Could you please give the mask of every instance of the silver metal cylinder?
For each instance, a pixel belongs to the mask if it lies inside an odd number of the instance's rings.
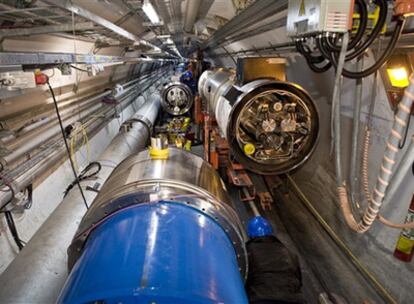
[[[67,277],[67,255],[66,251],[82,217],[86,211],[79,191],[75,187],[65,198],[0,277],[0,303],[55,303],[59,293]],[[105,150],[98,161],[102,166],[101,170],[92,182],[87,180],[81,182],[88,205],[94,200],[99,190],[113,170],[123,159],[145,148],[150,134],[151,125],[154,123],[160,107],[160,95],[155,93],[150,96],[148,101],[124,124],[119,133],[111,142]]]
[[[235,71],[221,68],[216,70],[204,71],[199,80],[199,88],[200,96],[206,101],[210,114],[215,117],[222,136],[226,138],[236,159],[248,169],[261,174],[281,174],[293,170],[305,162],[313,152],[318,134],[319,123],[318,114],[314,102],[307,92],[296,84],[268,79],[261,79],[252,81],[242,86],[235,85]]]
[[[179,115],[183,115],[189,111],[193,104],[194,97],[192,92],[190,88],[186,84],[179,82],[171,82],[164,87],[162,93],[162,106],[165,111],[170,114],[175,116]]]
[[[68,251],[70,268],[74,265],[81,252],[88,235],[94,227],[119,210],[145,203],[155,203],[161,200],[184,204],[201,212],[216,220],[226,232],[235,247],[241,272],[243,276],[247,274],[247,257],[244,244],[247,239],[242,224],[229,199],[224,184],[215,170],[200,157],[180,149],[170,149],[167,160],[156,160],[151,158],[148,151],[142,151],[138,155],[132,156],[123,161],[112,173],[81,222],[73,242]]]

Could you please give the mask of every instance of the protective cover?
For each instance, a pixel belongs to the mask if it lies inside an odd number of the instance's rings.
[[[249,271],[248,278],[246,282],[246,289],[249,299],[249,303],[304,303],[303,296],[301,290],[302,283],[301,274],[297,257],[292,253],[274,236],[269,236],[251,239],[247,244],[247,248],[249,260]]]

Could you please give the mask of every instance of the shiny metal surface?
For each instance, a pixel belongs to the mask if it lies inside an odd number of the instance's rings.
[[[67,249],[86,210],[79,191],[74,188],[64,199],[0,277],[0,303],[55,303],[59,293],[67,277]],[[93,181],[85,180],[81,182],[88,205],[93,201],[97,193],[93,191],[87,191],[86,186],[103,185],[116,165],[128,156],[142,150],[145,146],[149,136],[148,127],[141,121],[132,120],[129,128],[122,128],[99,158],[102,168]],[[153,94],[131,119],[135,117],[144,116],[154,124],[160,106],[160,94]]]
[[[209,164],[199,157],[185,151],[177,149],[170,149],[168,160],[154,160],[150,158],[148,151],[142,151],[138,155],[130,157],[124,161],[114,170],[80,224],[77,234],[69,250],[69,266],[71,267],[76,261],[90,232],[103,220],[115,212],[133,205],[163,200],[179,201],[209,216],[219,223],[232,241],[236,251],[239,263],[243,276],[247,274],[247,257],[244,245],[246,237],[242,224],[237,214],[232,207],[225,188],[224,184],[216,172]],[[125,200],[126,196],[134,199]]]
[[[267,79],[254,80],[240,87],[235,85],[235,74],[233,70],[217,69],[204,72],[201,76],[199,82],[199,89],[201,97],[208,103],[210,115],[214,115],[222,135],[229,143],[233,154],[237,160],[252,171],[263,174],[281,174],[295,169],[304,163],[314,150],[319,130],[319,120],[317,111],[313,101],[307,92],[300,87],[292,83]]]
[[[107,218],[91,233],[82,251],[82,255],[73,267],[57,303],[152,303],[162,304],[185,303],[228,303],[247,304],[248,301],[233,244],[223,228],[210,216],[178,201],[162,201],[144,203],[120,210]],[[133,197],[124,197],[124,202],[133,199]]]
[[[194,97],[192,92],[190,88],[186,84],[179,82],[171,82],[164,87],[162,93],[161,92],[162,98],[162,106],[165,111],[172,115],[182,115],[188,112],[193,105]]]

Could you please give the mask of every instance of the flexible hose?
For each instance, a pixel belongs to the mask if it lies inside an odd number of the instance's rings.
[[[367,129],[365,135],[364,143],[363,148],[362,171],[362,181],[365,199],[370,205],[372,200],[371,195],[369,187],[369,177],[368,179],[369,173],[368,169],[369,157],[369,149],[371,133],[369,129]],[[389,227],[399,229],[409,229],[414,228],[414,222],[404,223],[394,223],[388,220],[382,216],[378,214],[378,220],[383,224]]]
[[[377,22],[372,31],[368,37],[365,41],[361,43],[355,51],[351,53],[346,55],[346,61],[348,61],[358,57],[359,56],[363,54],[374,41],[377,38],[385,24],[388,12],[388,5],[386,0],[377,0],[375,1],[379,8],[379,17]]]
[[[310,51],[305,50],[305,49],[301,42],[296,40],[295,45],[296,43],[296,48],[300,54],[302,54],[305,58],[310,69],[316,73],[321,73],[325,72],[331,68],[332,64],[332,63],[328,61],[325,65],[320,67],[316,65],[316,64],[324,62],[325,60],[324,56],[312,56]]]
[[[405,23],[406,19],[403,17],[398,19],[396,24],[390,41],[387,47],[384,51],[380,57],[373,65],[366,69],[358,72],[349,71],[345,67],[342,72],[342,75],[346,77],[356,79],[366,77],[377,71],[389,58],[392,52],[393,52],[398,41],[401,36]],[[334,66],[336,64],[333,62]]]
[[[366,201],[369,202],[371,201],[371,193],[369,187],[369,176],[368,172],[369,156],[369,147],[370,143],[371,131],[367,128],[365,132],[365,136],[364,140],[362,156],[362,181],[363,191]]]
[[[365,233],[377,218],[382,223],[394,228],[414,228],[414,223],[398,224],[392,223],[381,216],[379,214],[387,188],[393,172],[393,168],[399,151],[398,144],[402,137],[403,128],[407,125],[408,118],[410,114],[414,99],[414,72],[410,77],[410,85],[406,88],[403,98],[398,106],[398,110],[395,116],[394,123],[387,142],[380,170],[372,196],[369,196],[368,205],[361,221],[357,222],[354,217],[351,210],[345,183],[339,184],[337,190],[341,209],[348,225],[351,229],[359,233]],[[366,140],[364,148],[367,150],[370,142]],[[367,169],[368,156],[366,156],[365,163]],[[367,170],[364,177],[369,175]],[[367,154],[366,150],[363,154]]]

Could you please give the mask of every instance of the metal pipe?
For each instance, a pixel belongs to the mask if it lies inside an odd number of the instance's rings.
[[[62,145],[61,149],[54,150],[52,154],[47,154],[47,158],[40,162],[36,163],[34,167],[32,167],[26,171],[21,175],[17,177],[13,178],[12,185],[15,193],[21,191],[31,184],[34,180],[40,176],[58,162],[64,157],[66,153]],[[102,115],[96,116],[91,124],[92,125],[87,126],[88,135],[90,135],[88,130],[92,130],[92,132],[101,126],[102,124],[107,122],[108,117],[113,117],[117,111],[113,108],[109,108],[109,109],[102,113]],[[1,206],[8,202],[12,197],[11,191],[0,191],[0,206]],[[119,104],[119,109],[123,110],[125,108],[131,103],[131,99],[127,99]]]
[[[414,136],[413,136],[410,144],[405,153],[394,172],[395,172],[390,181],[383,204],[386,206],[394,197],[401,184],[406,177],[408,173],[411,169],[414,163]]]
[[[257,1],[253,3],[239,14],[234,17],[223,26],[216,31],[201,45],[201,49],[206,49],[213,46],[218,45],[222,41],[229,36],[237,34],[241,29],[244,29],[271,16],[281,12],[287,8],[288,0],[281,0],[276,2],[274,1]]]
[[[190,1],[187,1],[186,6],[185,13],[184,24],[183,28],[185,32],[189,33],[193,32],[193,27],[199,12],[200,6],[202,2],[201,0],[194,0]]]
[[[47,123],[49,123],[51,118],[55,118],[56,113],[54,108],[51,106],[44,111],[44,109],[40,108],[41,114],[36,108],[34,115],[30,114],[29,120],[26,114],[5,121],[4,126],[10,130],[18,130],[20,136],[31,129],[34,121],[37,126],[41,126]],[[79,113],[79,107],[83,106],[96,101],[101,98],[111,95],[114,89],[106,89],[103,93],[96,94],[96,90],[101,88],[92,87],[93,93],[89,93],[83,96],[76,95],[76,98],[72,98],[68,100],[60,101],[58,104],[61,116],[65,118],[67,114],[78,111]],[[151,77],[147,73],[131,81],[114,85],[116,86],[120,85],[123,87],[123,91],[117,98],[123,97],[126,93],[135,88],[134,84],[138,82],[144,81]],[[161,70],[156,74],[162,73],[162,68]],[[31,123],[28,127],[28,123]]]
[[[200,95],[210,107],[210,114],[215,117],[221,134],[227,141],[236,160],[242,164],[248,169],[261,174],[281,174],[297,168],[306,161],[314,150],[318,133],[319,123],[318,114],[314,103],[309,94],[298,85],[287,82],[270,79],[261,79],[252,81],[242,85],[236,84],[234,71],[222,69],[203,72],[199,80],[199,89]]]
[[[341,158],[341,91],[343,78],[342,77],[342,72],[345,62],[345,58],[348,44],[349,40],[349,34],[346,32],[343,36],[342,44],[338,64],[338,66],[335,77],[335,83],[334,87],[332,100],[331,121],[331,151],[334,147],[335,155],[335,162],[336,182],[338,187],[343,186],[343,180]]]
[[[393,125],[386,144],[386,147],[374,190],[372,195],[368,202],[368,206],[365,211],[361,221],[357,221],[353,216],[348,199],[347,190],[345,184],[338,185],[338,194],[341,206],[346,222],[351,229],[359,233],[364,233],[369,230],[375,220],[379,217],[381,222],[387,224],[391,227],[396,228],[401,228],[402,224],[393,224],[383,218],[379,215],[380,208],[382,207],[393,172],[399,150],[398,146],[403,135],[404,128],[407,127],[408,118],[411,113],[411,109],[414,102],[414,72],[410,77],[410,85],[405,89],[403,98],[398,105],[398,109],[395,115]],[[406,223],[411,227],[414,223]]]
[[[358,190],[359,180],[359,170],[358,163],[360,159],[359,150],[360,125],[361,107],[363,79],[357,79],[356,82],[355,99],[353,115],[353,121],[352,138],[351,151],[350,158],[351,156],[349,177],[350,183],[351,200],[354,206],[358,208],[359,197],[357,197]],[[363,57],[359,57],[357,63],[357,71],[362,70],[363,66]]]
[[[0,277],[0,302],[5,303],[54,303],[66,278],[67,260],[66,249],[69,245],[75,231],[85,211],[79,192],[74,188],[65,198]],[[144,148],[150,134],[151,126],[154,122],[160,107],[160,94],[152,94],[149,99],[125,125],[129,126],[121,129],[119,133],[111,142],[99,159],[102,169],[93,181],[83,181],[82,186],[85,190],[87,202],[91,203],[102,185],[111,173],[115,166],[127,157]],[[88,191],[88,185],[96,191]]]
[[[246,237],[243,226],[229,199],[220,177],[214,169],[200,157],[180,149],[169,149],[168,160],[153,159],[147,150],[126,159],[116,167],[80,223],[79,228],[71,245],[68,250],[70,274],[58,302],[63,303],[94,302],[98,300],[118,302],[122,299],[127,298],[137,302],[155,302],[176,303],[188,300],[199,303],[211,302],[228,303],[248,303],[243,284],[243,278],[247,273],[247,255],[245,245]],[[105,278],[110,272],[111,280]],[[198,277],[194,285],[194,275]]]
[[[27,153],[33,150],[53,137],[60,133],[60,126],[54,119],[52,125],[45,125],[39,128],[27,133],[20,137],[19,137],[8,145],[12,152],[2,157],[2,163],[6,164],[10,164],[12,163]],[[67,118],[62,122],[67,126],[83,119],[87,117],[92,114],[96,114],[98,110],[102,107],[101,103],[92,105],[90,108],[83,108],[76,116],[75,114]]]
[[[30,151],[31,151],[60,133],[60,128],[56,120],[57,119],[49,120],[44,119],[45,123],[44,125],[27,132],[13,140],[7,143],[6,148],[12,152],[2,157],[1,162],[5,165],[11,165]],[[102,108],[102,103],[94,103],[98,98],[107,96],[111,94],[111,92],[104,92],[95,97],[89,98],[81,103],[73,105],[70,109],[66,109],[62,111],[64,115],[64,124],[68,125],[81,120],[90,115],[95,114]],[[135,87],[131,85],[117,98],[122,98]],[[134,83],[131,80],[128,84]],[[51,115],[55,115],[55,113],[51,113]]]

